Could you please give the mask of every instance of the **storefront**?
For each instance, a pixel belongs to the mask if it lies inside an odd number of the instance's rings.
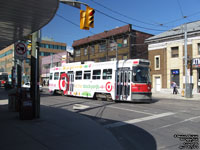
[[[200,93],[200,58],[193,58],[192,63],[192,65],[193,69],[197,69],[197,92]],[[196,80],[195,78],[194,80]]]
[[[171,83],[174,82],[176,83],[179,88],[180,84],[180,80],[179,69],[174,69],[172,70],[171,71]]]

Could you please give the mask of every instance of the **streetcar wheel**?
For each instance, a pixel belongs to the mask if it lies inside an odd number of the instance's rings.
[[[64,91],[61,91],[61,95],[64,96],[65,96],[64,93]]]

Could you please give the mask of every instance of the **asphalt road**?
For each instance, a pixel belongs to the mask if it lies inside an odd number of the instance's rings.
[[[117,139],[124,148],[126,150],[173,150],[194,148],[199,149],[200,127],[200,101],[191,101],[168,99],[155,99],[154,102],[149,104],[145,103],[126,103],[128,102],[119,103],[103,101],[99,101],[90,99],[62,96],[59,95],[55,96],[50,95],[45,91],[41,93],[41,105],[57,108],[69,110],[73,112],[79,113],[88,117],[95,121],[111,132]]]

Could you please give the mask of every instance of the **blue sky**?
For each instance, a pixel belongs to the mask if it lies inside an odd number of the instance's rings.
[[[153,34],[155,35],[187,22],[195,21],[200,20],[200,0],[82,0],[81,2],[87,3],[91,7],[96,8],[95,17],[95,27],[89,31],[85,30],[81,30],[79,27],[80,18],[79,9],[64,4],[60,4],[60,5],[56,14],[52,21],[42,29],[42,37],[52,37],[55,41],[64,42],[70,47],[75,39],[76,40],[86,37],[108,30],[118,27],[126,25],[126,23],[132,24],[132,28],[141,31]],[[81,7],[84,11],[86,7],[82,5]],[[106,7],[111,9],[112,11],[106,9]],[[183,16],[189,16],[184,19]],[[161,23],[164,26],[160,26]]]

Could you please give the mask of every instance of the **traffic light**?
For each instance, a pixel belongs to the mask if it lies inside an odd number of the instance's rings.
[[[80,10],[80,29],[89,30],[89,27],[86,27],[86,12],[84,10]]]
[[[86,27],[91,28],[89,27],[94,28],[94,16],[95,10],[92,8],[88,6],[86,8]]]

